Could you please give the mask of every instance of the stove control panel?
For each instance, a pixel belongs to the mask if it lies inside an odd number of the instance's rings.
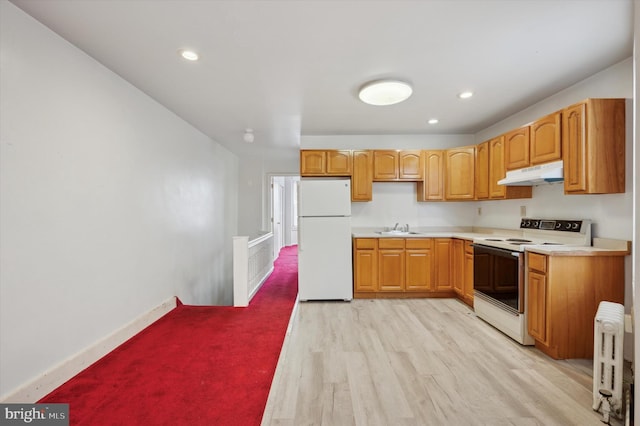
[[[583,220],[556,220],[538,219],[522,218],[520,225],[520,229],[530,229],[549,230],[569,232],[580,232],[582,228]]]

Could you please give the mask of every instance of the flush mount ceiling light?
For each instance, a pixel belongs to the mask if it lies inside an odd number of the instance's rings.
[[[405,100],[411,96],[412,92],[411,86],[405,82],[394,80],[379,80],[367,83],[360,88],[359,95],[360,100],[370,105],[383,106],[396,104]]]
[[[465,91],[460,93],[459,92],[458,97],[461,99],[467,99],[472,97],[473,96],[473,92],[469,91]]]
[[[433,118],[428,120],[428,124],[432,124],[430,125],[436,124],[440,121],[439,120],[435,118]]]
[[[253,143],[254,141],[254,136],[253,129],[249,128],[248,127],[245,131],[243,138],[243,140],[247,143]]]
[[[186,49],[182,49],[178,51],[178,52],[182,58],[183,58],[190,61],[196,61],[199,59],[199,55],[194,51]]]

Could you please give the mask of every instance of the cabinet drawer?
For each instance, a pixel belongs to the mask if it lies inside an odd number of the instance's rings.
[[[355,239],[355,248],[358,249],[376,249],[377,245],[377,239],[373,238],[369,238],[363,239],[357,238],[359,239]]]
[[[544,255],[533,253],[528,253],[528,268],[531,270],[535,270],[546,274],[547,268],[546,255]]]
[[[382,238],[378,240],[378,247],[381,249],[404,249],[405,245],[405,241],[404,239],[396,238]]]
[[[431,239],[419,238],[410,238],[406,239],[405,244],[406,249],[431,249],[433,246],[433,240]]]

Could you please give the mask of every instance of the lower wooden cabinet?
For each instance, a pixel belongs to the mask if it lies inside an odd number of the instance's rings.
[[[408,297],[451,297],[455,295],[453,288],[452,249],[452,239],[448,238],[355,238],[353,242],[354,270],[354,297],[359,298]]]
[[[377,272],[378,268],[377,259],[377,243],[378,239],[354,239],[354,260],[353,264],[354,272],[354,292],[377,292]]]
[[[453,289],[458,298],[473,308],[474,272],[474,263],[472,242],[460,239],[452,239],[452,251],[451,272]]]
[[[435,264],[435,275],[431,289],[436,292],[449,292],[453,291],[453,283],[451,277],[452,239],[448,238],[438,238],[434,240],[434,250],[435,254],[434,258]]]
[[[473,308],[474,292],[474,254],[472,245],[472,241],[464,241],[464,262],[463,283],[463,287],[464,291],[462,300],[467,304]]]
[[[387,291],[394,291],[396,292],[404,290],[405,274],[405,240],[398,238],[387,238],[378,240],[378,290],[382,292]]]
[[[464,264],[465,259],[464,244],[464,240],[458,239],[453,239],[452,242],[451,274],[453,288],[457,296],[462,299],[464,294]]]
[[[599,255],[577,256],[546,255],[528,252],[527,257],[527,296],[528,332],[536,340],[535,344],[538,349],[555,359],[580,358],[593,358],[594,320],[600,301],[607,301],[624,304],[624,256],[605,256]]]
[[[429,239],[405,239],[405,280],[404,291],[429,291],[431,288],[434,274],[433,247],[433,240]]]

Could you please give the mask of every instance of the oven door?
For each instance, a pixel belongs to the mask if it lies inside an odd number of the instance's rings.
[[[485,295],[507,310],[516,313],[524,313],[524,253],[520,252],[491,247],[479,244],[474,244],[474,290]]]

